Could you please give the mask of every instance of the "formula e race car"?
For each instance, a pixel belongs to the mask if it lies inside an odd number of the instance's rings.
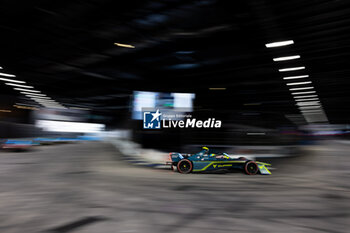
[[[237,170],[235,169],[243,170],[246,174],[250,175],[254,175],[258,173],[266,175],[272,174],[271,173],[266,166],[271,166],[270,164],[256,161],[250,160],[244,157],[235,158],[231,158],[228,154],[224,153],[215,154],[210,152],[207,147],[203,147],[201,151],[195,154],[191,155],[187,155],[179,153],[173,152],[169,154],[170,161],[166,162],[169,166],[170,164],[173,171],[177,171],[184,174],[194,172],[202,172],[217,171],[219,170],[224,171]]]
[[[30,150],[35,144],[31,141],[33,140],[19,140],[7,139],[1,142],[0,140],[0,149],[6,151],[21,152]]]

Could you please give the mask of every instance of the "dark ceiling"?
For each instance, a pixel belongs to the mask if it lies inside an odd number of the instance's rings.
[[[79,106],[101,111],[128,107],[131,93],[135,90],[190,92],[216,100],[221,108],[231,108],[238,111],[243,109],[266,111],[283,115],[300,113],[278,69],[294,66],[305,66],[307,70],[291,72],[295,75],[308,73],[319,96],[330,123],[349,123],[350,113],[347,107],[350,101],[349,83],[350,69],[350,1],[328,0],[250,1],[246,0],[232,1],[198,0],[130,1],[100,0],[80,1],[76,0],[64,1],[29,1],[3,0],[0,5],[1,51],[0,64],[4,69],[0,71],[13,74],[66,106]],[[15,102],[30,101],[1,82],[0,87],[4,102],[11,105]],[[266,49],[265,44],[270,42],[294,39],[294,45],[273,49]],[[299,54],[301,59],[276,63],[271,58]],[[209,87],[226,87],[226,91],[210,91]],[[127,48],[114,45],[116,42],[135,46],[135,48]]]

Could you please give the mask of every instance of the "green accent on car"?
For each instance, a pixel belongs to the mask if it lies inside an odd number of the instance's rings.
[[[218,164],[233,163],[245,163],[245,161],[211,161],[213,162],[209,162],[210,163],[203,168],[199,169],[195,169],[193,170],[194,172],[197,171],[204,171],[212,165],[214,164]],[[196,163],[201,162],[206,162],[208,163],[208,161],[195,161]]]

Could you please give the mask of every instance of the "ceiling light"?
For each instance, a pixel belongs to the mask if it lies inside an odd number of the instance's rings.
[[[287,56],[283,57],[273,58],[273,61],[284,61],[288,60],[299,59],[300,57],[300,55],[295,55],[291,56]]]
[[[309,102],[299,102],[295,105],[300,106],[307,106],[316,105],[320,105],[319,101],[313,101]]]
[[[37,105],[35,105],[24,103],[16,103],[15,105],[23,106],[32,107],[37,107]]]
[[[295,79],[306,78],[310,76],[308,75],[300,75],[298,76],[291,76],[285,77],[282,79],[286,80]]]
[[[318,95],[308,95],[306,96],[294,96],[294,98],[297,98],[295,99],[300,98],[311,98],[318,97]]]
[[[266,135],[266,133],[264,132],[250,132],[245,134],[249,135]]]
[[[45,101],[33,100],[36,101],[38,103],[43,105],[44,104],[59,104],[56,102],[49,101]]]
[[[292,92],[292,95],[307,94],[312,94],[317,92],[315,91],[308,91],[306,92]]]
[[[67,109],[63,106],[57,106],[45,105],[46,108],[50,108],[63,109]]]
[[[304,109],[317,109],[321,107],[322,106],[302,106],[304,107],[300,107],[298,108],[303,110]]]
[[[16,84],[12,83],[5,83],[5,85],[16,86],[16,87],[29,88],[35,88],[33,86],[29,86]]]
[[[0,109],[0,112],[6,112],[7,113],[12,111],[10,110]]]
[[[27,95],[40,96],[47,96],[44,94],[40,94],[28,92],[19,92],[22,94],[26,95],[29,94]]]
[[[36,101],[36,102],[51,103],[55,103],[57,102],[51,99],[42,99],[35,97],[36,98],[32,97],[30,98]]]
[[[52,99],[50,97],[44,96],[39,96],[29,95],[25,95],[25,96],[36,99]]]
[[[30,98],[33,99],[35,99],[41,101],[54,101],[55,103],[55,100],[51,99],[40,99],[40,96],[39,99],[36,95],[35,97]]]
[[[60,107],[64,107],[62,105],[58,104],[43,104],[45,103],[41,104],[46,107],[50,106],[51,107],[55,106],[56,108],[56,106]]]
[[[27,89],[18,88],[14,88],[14,90],[23,91],[36,93],[40,93],[40,91]]]
[[[59,104],[59,103],[53,100],[40,99],[39,98],[37,102],[47,104]]]
[[[33,106],[34,105],[30,105],[25,103],[16,103],[15,105],[29,106]]]
[[[320,113],[324,111],[320,109],[316,109],[314,110],[302,110],[300,111],[304,114],[305,113]]]
[[[45,103],[40,103],[41,105],[46,106],[62,106],[60,104],[56,103],[47,103],[43,102]]]
[[[29,106],[16,105],[12,105],[15,107],[21,109],[37,110],[40,110],[38,108]]]
[[[27,82],[23,81],[17,80],[2,78],[0,78],[1,81],[11,82],[18,83],[22,83],[23,84]]]
[[[325,117],[325,115],[321,112],[303,112],[301,113],[305,116],[311,117],[308,115],[319,115]]]
[[[320,99],[316,98],[312,98],[308,99],[296,99],[295,101],[299,102],[308,101],[317,101]]]
[[[269,48],[278,47],[290,45],[295,43],[294,42],[293,40],[288,40],[286,41],[274,42],[265,44],[266,47]]]
[[[306,68],[304,67],[290,67],[292,68],[287,68],[279,69],[279,72],[286,72],[291,71],[302,70]]]
[[[307,81],[305,82],[299,82],[289,83],[285,84],[288,86],[293,85],[300,85],[313,83],[311,81]]]
[[[63,107],[61,105],[57,104],[47,104],[43,103],[40,105],[42,105],[46,107],[57,107],[55,106]]]
[[[291,91],[304,90],[314,89],[314,87],[301,87],[299,88],[294,88],[288,89]]]
[[[135,46],[126,44],[118,43],[113,43],[116,45],[120,47],[133,48],[135,48]]]
[[[16,77],[16,75],[4,73],[0,73],[0,76],[11,77]]]

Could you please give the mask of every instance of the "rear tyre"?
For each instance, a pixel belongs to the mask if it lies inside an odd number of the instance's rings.
[[[178,161],[177,170],[180,172],[178,173],[186,174],[190,173],[192,171],[193,165],[192,167],[192,162],[187,159],[184,159],[179,162]]]
[[[250,175],[254,175],[257,174],[259,169],[258,168],[258,164],[257,166],[256,162],[252,161],[248,161],[247,163],[246,161],[245,168],[244,166],[246,174]]]

